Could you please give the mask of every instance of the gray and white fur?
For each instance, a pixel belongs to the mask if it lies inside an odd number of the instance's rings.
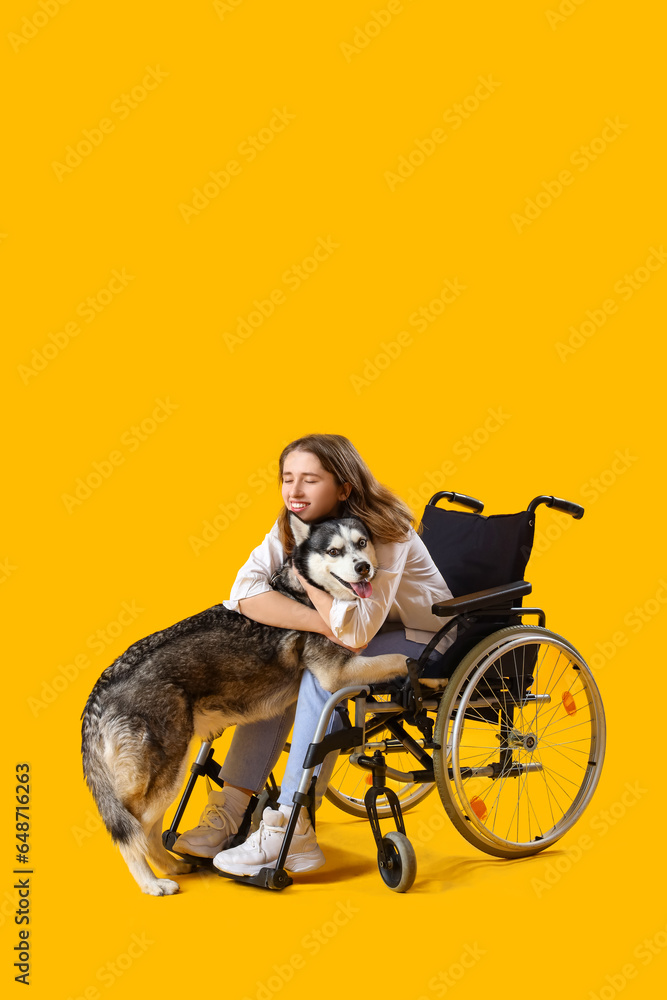
[[[302,670],[310,669],[325,690],[334,691],[345,685],[381,681],[407,673],[405,656],[396,653],[364,658],[319,634],[263,625],[219,604],[135,642],[104,671],[93,688],[82,714],[82,750],[84,775],[105,824],[142,891],[152,895],[174,894],[180,887],[173,879],[155,877],[146,858],[167,875],[184,874],[192,868],[166,851],[161,838],[164,814],[184,782],[191,739],[215,740],[227,727],[280,715],[297,698]],[[309,583],[344,601],[369,596],[378,561],[366,526],[356,518],[330,519],[310,526],[290,512],[290,521],[296,544],[292,557],[293,565]],[[270,582],[273,589],[313,608],[288,561]]]

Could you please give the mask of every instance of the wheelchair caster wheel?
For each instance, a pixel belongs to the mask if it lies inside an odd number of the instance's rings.
[[[383,880],[390,889],[397,892],[406,892],[412,885],[415,879],[417,867],[414,849],[406,836],[398,831],[391,831],[381,840],[388,862],[384,866],[378,853],[378,866]]]

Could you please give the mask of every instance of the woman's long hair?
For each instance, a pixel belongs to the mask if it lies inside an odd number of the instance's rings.
[[[348,481],[351,485],[351,490],[347,500],[341,501],[340,516],[358,516],[368,528],[374,542],[405,541],[415,520],[411,510],[404,501],[376,479],[351,442],[345,436],[332,434],[311,434],[291,442],[282,451],[279,461],[279,484],[282,485],[283,472],[285,460],[292,451],[306,451],[316,455],[324,469],[332,474],[338,487]],[[289,522],[289,512],[284,505],[278,517],[280,535],[284,550],[287,555],[291,554],[295,544]]]

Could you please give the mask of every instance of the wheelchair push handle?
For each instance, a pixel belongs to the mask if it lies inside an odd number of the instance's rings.
[[[443,498],[447,498],[451,502],[467,507],[478,513],[483,512],[484,503],[468,495],[449,491],[443,491],[437,493],[428,501],[428,505],[437,505],[438,501]]]
[[[576,503],[558,498],[553,496],[541,495],[532,500],[527,509],[531,513],[535,511],[539,504],[544,503],[549,507],[562,512],[569,514],[575,519],[581,519],[584,514],[584,508]]]

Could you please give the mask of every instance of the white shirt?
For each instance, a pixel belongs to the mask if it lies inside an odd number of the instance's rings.
[[[373,638],[385,620],[400,622],[405,626],[405,635],[408,640],[426,644],[448,619],[432,615],[431,605],[453,596],[416,531],[410,526],[408,538],[401,542],[375,543],[379,567],[372,582],[372,595],[367,598],[354,597],[350,600],[333,599],[329,620],[331,630],[336,637],[352,647],[361,647]],[[222,602],[227,609],[239,612],[239,600],[271,591],[270,578],[284,563],[285,557],[277,522],[237,574],[229,599]],[[453,641],[456,629],[452,629],[435,648],[442,653]]]

